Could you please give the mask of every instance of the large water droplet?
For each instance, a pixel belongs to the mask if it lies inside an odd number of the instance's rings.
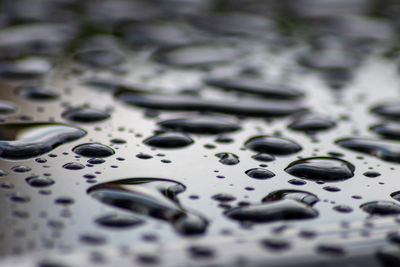
[[[247,77],[231,77],[233,78],[217,79],[207,79],[206,83],[217,88],[221,88],[238,92],[254,94],[268,98],[287,99],[300,98],[298,97],[304,96],[302,92],[287,85],[279,84],[268,83],[258,79]]]
[[[379,158],[385,161],[400,163],[400,142],[391,140],[377,139],[357,137],[352,137],[348,138],[341,139],[336,141],[336,144],[348,149],[359,152],[368,154]]]
[[[105,120],[109,118],[111,116],[106,112],[98,109],[90,108],[76,108],[65,111],[62,115],[64,118],[70,121],[76,122],[87,123],[97,122]]]
[[[390,122],[386,122],[384,123],[378,124],[371,127],[370,130],[379,135],[385,138],[394,139],[400,139],[400,124],[398,123]]]
[[[262,153],[267,153],[275,155],[287,155],[295,153],[302,149],[300,145],[293,141],[288,139],[279,137],[265,135],[256,136],[251,138],[245,142],[245,146],[254,151]]]
[[[400,214],[400,206],[393,202],[389,201],[374,201],[372,202],[368,202],[361,205],[360,208],[364,211],[372,215],[393,215]]]
[[[316,218],[318,216],[318,212],[314,209],[306,205],[299,202],[288,199],[279,201],[268,202],[261,204],[234,208],[229,210],[225,213],[229,218],[240,221],[246,221],[259,223],[281,221],[299,220]]]
[[[196,117],[180,119],[175,119],[164,121],[157,124],[165,128],[187,132],[201,134],[216,134],[237,131],[240,127],[237,122],[229,118],[213,116],[203,116],[201,117]]]
[[[378,105],[372,108],[371,111],[372,112],[387,119],[396,120],[400,120],[400,104],[396,103],[387,103],[389,104],[384,104]]]
[[[193,140],[188,136],[184,134],[180,133],[163,133],[147,138],[144,142],[145,144],[156,147],[161,148],[178,148],[185,147],[193,143]]]
[[[26,177],[26,182],[30,185],[34,187],[47,187],[52,185],[55,183],[54,180],[48,177],[44,176],[32,176],[27,178]]]
[[[355,168],[352,164],[344,160],[328,157],[316,157],[312,158],[307,158],[295,161],[290,164],[285,170],[288,173],[297,177],[306,179],[315,180],[319,180],[328,182],[332,182],[344,180],[348,179],[354,176],[354,172]]]
[[[73,148],[73,152],[81,156],[95,158],[109,157],[115,153],[113,149],[105,145],[98,143],[85,143],[87,144],[82,144],[77,146]]]
[[[203,233],[206,229],[207,225],[207,221],[201,217],[182,208],[178,202],[177,195],[185,190],[185,185],[172,180],[153,178],[131,178],[95,185],[88,190],[89,194],[100,201],[106,204],[131,211],[135,213],[143,214],[154,218],[169,221],[175,228],[179,232],[186,235]]]
[[[0,142],[0,157],[6,159],[25,159],[39,156],[48,152],[61,145],[78,139],[86,134],[84,130],[69,125],[52,123],[31,123],[21,124],[17,123],[15,124],[6,124],[0,125],[0,138],[2,139]]]
[[[290,129],[298,131],[311,132],[326,130],[330,129],[336,125],[333,121],[326,119],[318,117],[306,116],[306,117],[298,119],[294,121],[290,124],[288,126]]]
[[[232,101],[234,100],[225,101],[195,97],[186,95],[168,95],[142,94],[134,93],[127,91],[120,91],[115,94],[117,98],[127,104],[137,106],[154,109],[173,110],[181,110],[218,112],[222,113],[259,117],[277,117],[290,115],[305,110],[305,107],[300,103],[292,101],[266,101],[244,98],[239,101]]]

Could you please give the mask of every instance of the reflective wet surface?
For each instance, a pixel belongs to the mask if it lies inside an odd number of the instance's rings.
[[[399,7],[396,1],[357,0],[351,1],[300,0],[296,1],[177,0],[149,1],[80,1],[68,0],[46,1],[1,1],[0,35],[0,255],[12,266],[79,266],[79,259],[86,256],[87,265],[147,265],[186,266],[280,264],[274,254],[284,252],[288,263],[317,263],[322,259],[335,259],[356,253],[372,256],[373,263],[395,267],[400,258],[390,250],[400,211],[398,170],[400,161],[399,48]],[[68,251],[73,257],[63,257]]]

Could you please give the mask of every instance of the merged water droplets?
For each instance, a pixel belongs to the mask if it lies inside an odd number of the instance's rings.
[[[239,130],[241,128],[236,121],[229,118],[224,117],[208,116],[204,116],[200,117],[195,117],[179,119],[175,119],[163,121],[157,124],[165,128],[175,130],[198,134],[217,134],[231,132]]]
[[[218,161],[225,165],[235,165],[239,163],[240,161],[238,156],[232,153],[224,152],[220,153],[217,153],[215,156],[221,159]]]
[[[318,216],[318,212],[314,209],[306,205],[296,201],[290,199],[284,200],[264,203],[262,204],[239,207],[228,210],[225,214],[231,219],[246,222],[264,223],[268,222],[283,221],[300,220],[316,218]]]
[[[400,142],[392,140],[378,139],[367,138],[357,137],[349,137],[351,138],[346,138],[335,141],[338,145],[351,150],[371,155],[381,159],[385,161],[400,163]]]
[[[245,142],[245,146],[250,149],[256,152],[273,154],[274,155],[287,155],[299,152],[302,149],[300,145],[293,141],[292,140],[280,137],[265,135],[256,136],[251,138]]]
[[[13,160],[18,159],[26,159],[36,157],[44,154],[63,144],[76,140],[84,136],[86,132],[79,128],[64,124],[48,123],[32,123],[21,124],[6,124],[0,125],[0,158]]]
[[[188,136],[184,134],[168,132],[168,133],[157,134],[157,135],[150,137],[145,140],[144,141],[145,144],[156,147],[161,148],[178,148],[185,147],[193,143],[194,141]]]
[[[207,225],[207,221],[201,217],[184,209],[179,205],[177,195],[185,190],[185,185],[172,180],[153,178],[131,178],[95,185],[88,190],[89,194],[103,203],[127,210],[136,213],[141,214],[158,219],[170,222],[175,228],[179,232],[186,235],[203,233],[206,229]]]
[[[354,172],[355,168],[351,163],[341,159],[329,157],[315,157],[298,160],[293,162],[284,170],[288,173],[295,176],[300,178],[319,181],[332,182],[340,181],[348,179],[354,176]]]

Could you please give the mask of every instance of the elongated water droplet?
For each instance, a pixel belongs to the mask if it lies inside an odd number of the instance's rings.
[[[87,123],[97,122],[105,120],[109,118],[111,116],[106,112],[98,109],[90,108],[76,108],[65,111],[62,115],[64,118],[70,121],[76,122]]]
[[[297,177],[306,179],[315,180],[319,180],[327,182],[332,182],[344,180],[348,179],[354,176],[354,172],[355,168],[352,164],[344,160],[328,157],[316,157],[312,158],[307,158],[295,161],[290,164],[285,170],[288,173]]]
[[[272,192],[262,199],[262,202],[267,202],[276,201],[284,199],[290,199],[312,206],[317,202],[319,201],[319,198],[315,195],[306,191],[294,190],[289,189],[285,190],[280,190]]]
[[[245,142],[245,146],[254,151],[262,153],[267,153],[275,155],[287,155],[291,154],[296,153],[302,149],[300,145],[293,141],[288,139],[279,137],[265,135],[256,136],[251,138]]]
[[[163,133],[147,138],[144,142],[145,144],[156,147],[161,148],[178,148],[185,147],[193,143],[194,141],[188,136],[184,134],[180,133]]]
[[[365,203],[360,206],[362,210],[372,215],[393,215],[400,214],[400,205],[390,201],[374,201],[372,202]]]
[[[67,143],[78,139],[86,134],[84,130],[69,125],[52,123],[27,123],[25,124],[6,124],[0,125],[0,138],[2,139],[0,142],[0,157],[6,159],[26,159],[42,155],[65,143]]]
[[[73,148],[73,152],[81,156],[95,158],[109,157],[115,153],[113,149],[105,145],[98,143],[85,143],[87,144],[82,144],[77,146]]]

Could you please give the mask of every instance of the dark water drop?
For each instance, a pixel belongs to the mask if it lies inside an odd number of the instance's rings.
[[[313,132],[327,130],[333,128],[337,124],[333,121],[326,119],[318,117],[308,116],[303,117],[305,118],[300,118],[294,121],[288,125],[288,129],[289,128],[296,131]]]
[[[400,202],[400,191],[398,191],[391,193],[391,195],[390,196],[394,199]]]
[[[143,220],[139,218],[132,215],[122,215],[113,214],[109,215],[106,215],[96,219],[95,222],[100,225],[104,227],[122,229],[135,227],[143,224],[144,222]]]
[[[69,125],[52,123],[18,123],[14,124],[6,124],[0,125],[0,140],[0,157],[4,159],[16,160],[17,159],[26,159],[39,156],[44,154],[63,144],[73,141],[82,137],[87,133],[83,130]]]
[[[208,222],[201,217],[182,208],[178,202],[177,195],[185,190],[185,185],[172,180],[153,178],[131,178],[95,185],[88,190],[89,194],[103,203],[113,206],[158,219],[170,222],[178,232],[185,235],[200,234],[206,231]]]
[[[221,159],[218,161],[225,165],[235,165],[239,163],[239,157],[236,155],[232,153],[224,152],[220,153],[215,154],[215,156]]]
[[[75,200],[72,198],[67,196],[64,196],[56,198],[54,202],[56,203],[54,204],[62,205],[66,206],[71,205],[75,203]]]
[[[303,180],[299,179],[298,179],[292,178],[294,179],[291,179],[287,182],[293,185],[299,185],[297,186],[305,185],[307,182]]]
[[[366,171],[368,172],[364,172],[363,175],[370,178],[375,178],[381,176],[381,173],[374,171]]]
[[[115,153],[113,149],[105,145],[98,143],[86,143],[77,146],[73,148],[73,152],[81,156],[95,158],[99,158],[112,156]]]
[[[303,96],[303,93],[299,90],[283,84],[275,84],[266,82],[259,79],[247,77],[231,77],[233,78],[213,79],[206,79],[205,83],[216,88],[220,88],[233,91],[252,94],[268,98],[285,99],[293,99],[298,98]]]
[[[0,62],[0,77],[7,79],[16,79],[20,80],[29,79],[36,79],[41,77],[49,72],[54,66],[47,60],[42,58],[37,58],[31,57],[33,58],[28,58],[20,59],[16,61],[4,61]]]
[[[225,101],[201,98],[192,96],[182,95],[166,95],[144,94],[133,93],[128,91],[121,91],[116,93],[116,97],[123,102],[130,105],[148,108],[166,110],[199,111],[204,111],[215,112],[238,115],[258,117],[277,117],[290,115],[305,110],[305,108],[301,103],[290,101],[264,101],[252,99],[242,99],[239,101],[232,101],[234,100]]]
[[[143,142],[147,145],[152,146],[160,148],[178,148],[185,147],[192,144],[194,141],[188,136],[184,134],[180,133],[161,133],[148,138]]]
[[[16,113],[18,111],[18,107],[15,105],[11,103],[0,101],[0,115],[6,115]]]
[[[372,108],[371,111],[377,115],[378,115],[387,119],[399,121],[397,120],[400,120],[400,104],[396,103],[387,103],[389,104],[384,104],[378,105]]]
[[[216,253],[215,252],[213,248],[208,246],[195,245],[188,247],[188,251],[191,257],[196,258],[210,258],[214,257]]]
[[[31,171],[31,168],[27,166],[22,165],[18,165],[13,167],[12,166],[11,170],[17,173],[22,173]]]
[[[272,172],[266,169],[262,168],[253,168],[246,171],[245,172],[247,175],[248,176],[252,178],[262,180],[269,179],[275,176],[276,175]]]
[[[30,185],[34,187],[47,187],[52,185],[55,183],[54,180],[48,177],[44,176],[32,176],[27,178],[26,177],[26,182]]]
[[[364,211],[372,215],[383,215],[381,216],[388,215],[393,215],[400,214],[400,206],[397,204],[393,202],[389,201],[371,201],[373,202],[368,202],[361,205],[360,208]]]
[[[126,140],[119,138],[114,138],[110,140],[111,143],[116,144],[125,144],[126,142]]]
[[[400,139],[400,124],[396,122],[386,122],[379,124],[375,125],[370,128],[371,131],[385,138],[394,139]]]
[[[67,163],[63,165],[63,168],[70,170],[80,170],[86,167],[82,164],[75,162],[69,162],[71,163]]]
[[[14,201],[12,202],[24,203],[29,202],[31,198],[29,196],[19,192],[15,192],[10,195],[10,200]]]
[[[288,190],[280,190],[272,192],[262,199],[262,202],[269,202],[276,201],[284,199],[290,199],[303,203],[307,205],[312,206],[319,201],[319,198],[315,195],[306,191],[294,190],[286,189]]]
[[[345,249],[339,245],[333,244],[321,244],[316,247],[316,251],[319,253],[328,255],[333,256],[338,256],[342,255],[346,253]]]
[[[371,155],[381,159],[385,161],[400,163],[400,142],[393,140],[377,139],[357,137],[352,137],[348,138],[341,139],[336,141],[336,144],[345,148],[355,151]]]
[[[214,196],[213,194],[212,199],[216,200],[220,202],[230,202],[236,200],[236,197],[230,194],[224,193],[220,193],[215,195]]]
[[[82,242],[89,245],[102,245],[106,243],[107,242],[106,238],[102,235],[100,235],[96,233],[89,233],[85,234],[82,234],[79,239]]]
[[[279,239],[275,238],[274,239],[270,238],[265,238],[261,240],[261,242],[262,246],[268,249],[275,251],[279,251],[289,249],[291,244],[290,243],[288,240]]]
[[[91,158],[93,159],[89,159],[87,162],[91,164],[101,164],[105,162],[106,161],[102,158]]]
[[[252,156],[252,158],[258,161],[264,162],[268,162],[276,160],[275,159],[275,157],[273,155],[265,153],[259,153],[257,154]]]
[[[148,154],[142,153],[140,153],[136,155],[137,158],[142,159],[150,159],[154,157]]]
[[[186,46],[179,46],[175,48],[166,48],[160,49],[156,52],[154,56],[155,60],[161,63],[181,67],[193,67],[204,66],[221,63],[225,63],[233,60],[237,58],[239,54],[238,50],[228,46],[200,45],[190,45]]]
[[[262,204],[239,207],[228,210],[225,214],[230,218],[234,220],[261,223],[280,221],[300,220],[316,218],[318,216],[318,212],[314,209],[306,205],[296,201],[290,199],[286,199],[281,201],[267,202]]]
[[[354,176],[354,172],[355,168],[352,164],[344,160],[339,159],[335,158],[325,157],[316,157],[312,158],[308,158],[295,161],[290,164],[285,170],[288,173],[297,177],[307,179],[328,182],[332,182],[344,180],[348,179]]]
[[[108,49],[94,48],[96,49],[91,49],[84,51],[80,51],[75,55],[75,59],[82,63],[87,65],[93,68],[108,68],[115,67],[123,63],[124,60],[123,55],[112,49]]]
[[[157,124],[163,127],[169,129],[177,130],[191,133],[202,134],[217,134],[236,131],[241,128],[236,121],[229,118],[212,116],[205,116],[203,117],[196,117],[179,119],[175,119],[164,121]]]
[[[259,135],[261,136],[256,136],[249,139],[245,142],[245,146],[250,149],[257,152],[263,153],[267,153],[275,155],[287,155],[299,152],[302,149],[300,145],[293,141],[285,138],[278,137],[266,135]]]
[[[343,205],[336,205],[338,206],[334,206],[333,209],[338,212],[343,213],[349,213],[353,211],[353,208],[349,207],[351,206]]]
[[[98,109],[92,108],[87,108],[83,107],[85,108],[76,108],[70,109],[64,112],[63,112],[62,116],[66,119],[73,122],[88,123],[90,123],[102,121],[107,119],[110,118],[110,114],[104,111]]]
[[[333,186],[326,186],[324,187],[323,188],[323,189],[329,192],[337,192],[341,191],[341,189],[337,187]]]
[[[51,101],[56,100],[61,96],[56,91],[48,89],[43,87],[31,86],[32,87],[27,87],[19,88],[18,90],[18,94],[23,97],[30,100],[39,101]]]

